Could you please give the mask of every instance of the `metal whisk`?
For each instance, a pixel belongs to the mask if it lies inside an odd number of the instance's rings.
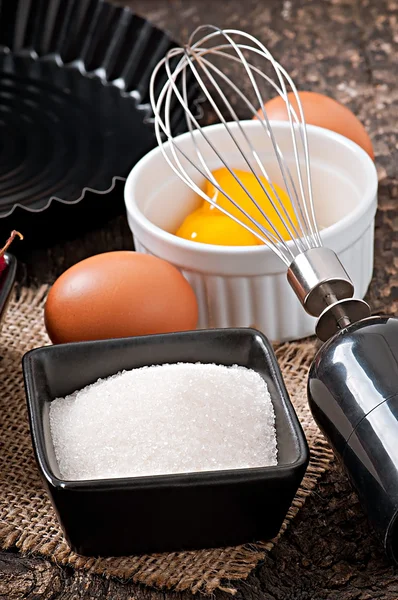
[[[323,341],[350,324],[370,315],[370,308],[364,301],[353,298],[354,286],[334,251],[323,247],[316,220],[311,181],[310,156],[304,116],[297,90],[290,76],[274,58],[267,48],[251,35],[232,29],[224,30],[211,26],[201,26],[195,30],[184,47],[171,49],[153,72],[150,85],[150,94],[157,140],[165,158],[176,174],[196,193],[243,226],[274,251],[286,265],[288,280],[306,311],[317,318],[316,334]],[[233,150],[238,153],[248,171],[254,175],[263,192],[288,232],[290,240],[286,241],[254,196],[234,172],[229,154],[219,148],[190,108],[188,89],[194,80],[227,133]],[[244,125],[233,106],[235,96],[251,117],[258,115],[258,126],[263,129],[264,138],[271,141],[275,160],[295,214],[296,222],[290,215],[272,182],[258,150],[252,143]],[[290,139],[294,165],[289,165],[280,148],[264,107],[264,85],[279,94],[285,102],[289,119]],[[204,155],[204,146],[220,165],[225,167],[251,200],[267,223],[267,228],[244,210],[228,192],[220,187]],[[189,154],[180,147],[178,137],[173,134],[172,112],[176,101],[185,109],[187,129],[190,133],[193,152]],[[244,218],[244,222],[221,206],[198,185],[195,174],[207,179],[218,192],[224,195]],[[237,64],[245,79],[234,81],[228,74],[228,68]],[[296,112],[288,98],[288,91],[292,91],[299,108]],[[269,188],[263,184],[262,177],[268,182]],[[165,71],[167,77],[158,84]],[[249,87],[250,95],[241,89]]]

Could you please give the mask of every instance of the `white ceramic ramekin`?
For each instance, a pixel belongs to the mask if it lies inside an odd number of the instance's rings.
[[[199,303],[199,328],[216,327],[256,327],[272,341],[285,341],[302,338],[314,333],[315,319],[305,313],[286,280],[286,265],[266,246],[240,247],[228,247],[196,243],[172,235],[186,216],[202,202],[173,172],[157,147],[138,162],[129,175],[125,187],[125,201],[129,225],[134,237],[136,250],[161,257],[178,267],[193,287]],[[373,269],[373,248],[374,220],[377,204],[377,173],[373,162],[361,148],[343,136],[315,126],[307,126],[310,152],[312,181],[318,224],[323,228],[321,232],[323,244],[336,252],[354,282],[357,297],[363,298],[370,282]],[[243,121],[242,125],[252,144],[258,151],[273,182],[284,185],[269,140],[258,121]],[[207,135],[228,157],[229,163],[238,168],[244,168],[241,157],[231,144],[231,140],[222,124],[205,127]],[[288,122],[273,122],[272,127],[281,150],[288,162],[294,161]],[[188,154],[193,152],[190,133],[179,136],[179,144]],[[220,166],[206,144],[201,148],[212,169]],[[201,182],[200,176],[195,175],[196,181]]]

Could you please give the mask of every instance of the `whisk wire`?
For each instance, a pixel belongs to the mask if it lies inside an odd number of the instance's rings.
[[[257,39],[248,34],[232,30],[232,33],[237,33],[255,43],[271,63],[277,76],[282,89],[281,97],[284,101],[287,108],[294,151],[301,195],[306,216],[306,221],[310,224],[311,236],[315,233],[308,215],[306,197],[304,191],[301,170],[301,165],[297,149],[296,130],[292,123],[291,104],[288,99],[284,77],[287,80],[297,101],[300,112],[300,125],[299,129],[302,139],[306,140],[305,122],[300,101],[299,100],[297,90],[292,80],[288,74],[273,57],[264,45],[260,43]],[[241,51],[238,48],[239,56],[253,86],[262,111],[263,116],[267,123],[268,132],[272,139],[274,150],[278,149],[277,156],[280,160],[281,154],[278,146],[275,140],[264,106],[264,100],[260,94],[254,78],[251,71],[248,67],[246,59]],[[232,39],[225,32],[221,32],[235,48],[236,46]],[[280,169],[285,167],[284,161],[280,161]],[[309,163],[307,155],[306,162]],[[302,205],[298,203],[300,209]],[[296,198],[297,201],[297,194],[295,194]]]
[[[150,84],[150,98],[154,114],[155,134],[163,155],[174,172],[194,191],[222,213],[227,215],[270,247],[288,266],[295,257],[292,244],[297,254],[322,245],[316,222],[309,159],[309,149],[304,116],[297,90],[290,76],[274,58],[265,46],[249,34],[232,29],[224,30],[211,26],[200,26],[194,31],[185,47],[172,49],[154,70]],[[256,179],[276,214],[283,224],[292,242],[288,243],[265,209],[235,173],[225,153],[218,150],[217,145],[202,127],[189,107],[188,70],[194,78],[218,119],[225,129],[233,146]],[[228,90],[238,95],[252,115],[257,117],[261,127],[271,143],[285,188],[288,194],[296,220],[296,225],[285,204],[278,194],[259,152],[253,144],[227,94]],[[264,99],[258,84],[257,77],[269,84],[282,98],[287,110],[295,173],[294,177],[276,138],[264,106]],[[265,220],[267,228],[240,206],[227,190],[221,188],[212,172],[213,162],[203,150],[207,145],[221,165],[225,167]],[[243,68],[259,105],[257,109],[238,85],[208,58],[216,57],[239,63]],[[196,157],[182,148],[173,134],[170,116],[172,103],[175,99],[181,104],[185,112],[187,125]],[[194,171],[212,184],[218,193],[226,197],[245,219],[241,220],[217,203],[217,194],[211,199],[194,180],[185,165],[190,164]],[[246,58],[245,53],[251,53],[266,60],[272,67],[277,82]],[[166,70],[167,80],[155,99],[155,80],[161,68]],[[298,106],[297,113],[289,100],[287,84],[291,90]],[[207,48],[205,44],[221,37],[223,41]],[[197,34],[207,29],[211,30],[195,41]],[[242,37],[246,42],[235,42],[234,36]],[[225,109],[232,121],[227,120],[223,113]],[[177,84],[181,80],[182,92]],[[263,178],[267,181],[269,188],[264,184]],[[188,162],[183,165],[181,158]]]
[[[210,28],[212,32],[204,36],[191,47],[196,50],[199,45],[202,52],[209,52],[213,54],[216,48],[234,48],[238,54],[237,61],[243,65],[255,90],[263,116],[267,123],[267,132],[271,139],[283,178],[289,194],[291,194],[285,175],[285,169],[287,169],[297,204],[292,202],[302,233],[306,238],[308,248],[314,247],[313,238],[318,234],[314,220],[314,228],[311,223],[307,209],[306,199],[303,188],[301,174],[301,166],[298,161],[295,135],[295,131],[290,120],[291,129],[295,151],[296,164],[300,187],[305,213],[304,218],[302,205],[299,201],[296,189],[288,166],[284,163],[282,154],[276,142],[266,114],[264,110],[264,102],[249,68],[250,65],[240,49],[256,52],[261,56],[267,58],[274,68],[283,89],[278,88],[270,78],[259,70],[259,74],[272,84],[287,105],[289,117],[293,109],[287,97],[287,91],[281,73],[287,78],[297,100],[298,96],[294,83],[287,73],[273,57],[266,47],[255,38],[249,34],[236,30],[222,30],[214,26],[199,26],[190,37],[191,44],[197,32],[203,29]],[[200,45],[218,35],[222,35],[228,40],[228,44],[209,49],[203,49]],[[253,42],[257,45],[259,49],[242,44],[236,44],[229,34],[236,34]],[[306,141],[305,122],[300,103],[298,99],[298,105],[301,111],[301,120],[295,122],[304,126],[304,132],[300,129],[301,138]],[[299,217],[299,211],[304,219],[310,226],[310,233],[312,240],[307,236],[302,221]],[[311,187],[308,154],[306,154],[307,172],[309,179],[309,190],[312,195]],[[223,53],[229,59],[236,58],[229,54]]]
[[[154,108],[155,122],[155,133],[158,143],[163,155],[170,166],[179,177],[200,196],[224,214],[253,234],[260,240],[273,250],[286,265],[291,264],[291,258],[284,253],[281,249],[277,248],[275,240],[268,231],[249,214],[240,207],[233,198],[222,189],[214,179],[214,184],[220,193],[225,195],[237,209],[245,215],[261,233],[248,226],[206,195],[203,191],[192,179],[188,174],[179,159],[176,150],[204,177],[207,178],[206,172],[199,168],[197,164],[180,147],[175,141],[170,131],[170,127],[169,108],[173,90],[179,98],[185,108],[183,100],[179,92],[175,87],[174,79],[178,77],[178,67],[173,75],[168,71],[170,78],[171,87],[165,86],[160,93],[157,102],[155,100],[153,87],[150,88],[151,103]],[[172,161],[164,146],[161,131],[167,136],[169,143],[169,149],[173,157]],[[165,112],[166,116],[164,122],[160,116],[160,107],[165,100]],[[212,148],[220,160],[222,159],[216,148],[213,146],[208,138],[204,136],[206,140]],[[166,70],[168,70],[167,62],[158,65],[159,70],[165,64]],[[189,112],[194,123],[197,123],[195,119],[186,105],[187,112]],[[290,248],[288,251],[291,254]]]
[[[270,194],[257,174],[250,161],[241,148],[230,127],[216,106],[212,103],[221,121],[225,126],[230,136],[245,162],[256,179],[277,215],[281,221],[285,221],[285,226],[291,238],[293,239],[298,251],[303,251],[299,233],[294,224],[287,210],[275,188],[259,156],[240,122],[236,113],[233,109],[227,98],[218,84],[205,67],[203,67],[211,82],[223,101],[230,113],[248,147],[253,158],[262,175],[267,181],[274,195]],[[235,175],[233,171],[226,165],[229,171],[245,192],[251,199],[263,217],[267,222],[270,228],[274,230],[283,243],[285,242],[264,210],[252,196]],[[210,68],[220,74],[224,81],[228,83],[237,93],[241,93],[240,91],[227,76],[222,73],[213,65],[204,59],[203,62],[209,64]],[[251,106],[254,115],[256,115],[255,107]],[[279,211],[281,206],[283,214]],[[275,203],[274,199],[278,200]]]
[[[239,143],[222,114],[213,98],[209,95],[205,86],[203,90],[220,120],[224,125],[228,133],[236,148],[251,171],[256,178],[262,189],[267,196],[270,202],[277,213],[279,212],[271,196],[266,189],[264,185],[255,172],[247,156],[243,151]],[[268,225],[271,229],[277,241],[284,246],[287,251],[290,251],[284,239],[252,194],[234,172],[230,166],[224,161],[225,166],[234,179],[247,195],[265,219]],[[241,126],[237,116],[231,105],[214,78],[208,70],[205,65],[201,65],[212,84],[215,89],[219,94],[234,120],[237,124],[240,132],[251,150],[254,157],[256,158],[253,148],[244,130]],[[191,62],[191,67],[196,77],[198,77],[197,71]],[[209,169],[208,173],[214,184],[215,180]],[[197,58],[197,62],[201,64],[200,58]],[[247,212],[242,210],[246,217]],[[261,165],[260,161],[257,163]]]
[[[309,213],[305,194],[303,188],[303,184],[301,174],[301,162],[297,148],[296,137],[296,130],[292,122],[292,116],[291,111],[292,107],[287,97],[287,91],[284,87],[284,98],[288,113],[296,163],[304,209],[306,214],[307,222],[311,231],[311,235],[314,240],[318,238],[320,246],[321,244],[319,234],[316,224],[314,206],[312,195],[311,175],[309,165],[310,164],[309,157],[308,143],[305,126],[305,120],[303,111],[296,86],[286,71],[280,67],[281,70],[289,83],[296,100],[299,109],[301,125],[300,131],[301,137],[304,146],[308,191],[310,197],[309,202],[311,209],[311,213]]]
[[[220,186],[209,170],[199,151],[195,136],[193,136],[193,143],[205,172],[199,169],[195,163],[182,151],[174,139],[170,138],[173,150],[172,149],[173,156],[180,169],[183,168],[174,151],[174,147],[204,176],[211,181],[221,194],[225,195],[238,210],[253,223],[253,225],[261,231],[261,236],[251,228],[247,230],[255,234],[258,239],[267,243],[272,247],[280,242],[286,252],[291,258],[285,260],[286,264],[290,264],[291,260],[294,256],[282,237],[277,238],[266,229],[246,211],[228,194]],[[192,135],[192,121],[198,128],[196,133],[200,133],[215,153],[219,160],[222,161],[222,157],[214,145],[201,128],[186,103],[186,91],[185,94],[185,99],[181,97],[180,93],[175,84],[175,76],[171,80],[171,73],[167,64],[166,67],[170,76],[170,85],[179,100],[186,110],[186,114],[189,118],[187,122]],[[170,129],[168,105],[166,108],[166,124],[164,128],[165,133],[169,135]],[[201,195],[214,206],[220,210],[222,208],[206,195],[202,193]],[[172,89],[168,89],[167,93],[168,100],[169,102]],[[242,185],[234,173],[230,170],[231,174],[235,177],[239,184]],[[226,215],[231,216],[229,211],[223,211]],[[250,196],[252,201],[257,204],[251,194]],[[243,224],[238,219],[238,223]],[[244,188],[248,194],[250,193]],[[267,238],[265,241],[264,236]],[[269,222],[268,216],[267,221]]]
[[[264,106],[264,99],[261,94],[256,81],[249,64],[244,55],[241,48],[243,45],[235,43],[228,33],[220,31],[220,34],[224,36],[235,51],[249,78],[260,106],[263,110],[263,114],[266,124],[267,133],[271,139],[283,177],[286,184],[285,172],[286,166],[288,171],[289,171],[288,165],[284,163],[283,158],[278,145],[275,140],[272,129],[270,126],[268,118],[263,108]],[[301,238],[295,228],[285,205],[282,202],[281,205],[284,210],[284,216],[287,221],[286,226],[292,239],[297,240]],[[278,64],[264,47],[265,53],[273,66],[280,82],[284,85],[283,79],[279,75]],[[303,250],[300,248],[298,243],[295,243],[299,252]],[[288,225],[292,226],[293,232],[289,229]],[[296,197],[297,199],[297,193],[295,193]]]
[[[275,151],[286,189],[289,195],[296,197],[297,203],[292,202],[292,206],[299,226],[299,231],[295,228],[290,216],[285,207],[266,171],[264,166],[255,150],[256,161],[263,175],[267,180],[280,205],[283,209],[285,214],[283,217],[279,212],[279,210],[275,205],[274,207],[280,219],[286,218],[288,222],[292,227],[294,232],[294,237],[290,232],[292,239],[304,237],[308,248],[312,246],[307,229],[304,224],[305,216],[301,210],[297,210],[297,205],[301,208],[298,198],[297,192],[291,172],[288,166],[283,164],[283,156],[277,143],[273,140],[275,143]],[[245,103],[253,116],[258,116],[258,112],[250,101],[246,97],[240,89],[223,73],[212,64],[211,67],[239,96]],[[272,129],[269,133],[270,127],[267,115],[263,113],[265,118],[259,121],[272,141]],[[271,83],[279,93],[281,93],[276,84],[252,65],[248,63],[252,69],[257,72]],[[221,52],[217,52],[218,55],[227,57],[240,63],[238,58]],[[272,204],[272,197],[270,197],[267,190],[265,191]],[[303,247],[300,238],[299,243]],[[293,189],[293,194],[289,191]],[[296,121],[297,117],[294,112]]]

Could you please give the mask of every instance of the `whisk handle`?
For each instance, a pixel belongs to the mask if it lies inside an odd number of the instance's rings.
[[[310,407],[315,420],[344,466],[355,489],[362,505],[381,540],[388,555],[398,564],[398,339],[398,319],[386,317],[371,317],[350,326],[337,334],[321,347],[311,367],[308,382],[308,398]]]

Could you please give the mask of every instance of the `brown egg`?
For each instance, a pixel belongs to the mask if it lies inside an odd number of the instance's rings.
[[[374,153],[371,141],[364,127],[357,117],[346,107],[333,99],[319,93],[304,91],[298,93],[300,98],[306,123],[331,130],[344,136],[361,146],[374,161]],[[280,95],[264,104],[269,120],[288,120],[288,113],[284,102]],[[297,102],[292,92],[287,95],[293,108],[299,117]],[[258,114],[261,116],[261,110]]]
[[[190,285],[179,271],[167,262],[155,257],[130,251],[120,251],[101,254],[86,259],[67,270],[55,283],[51,289],[46,302],[45,311],[45,324],[50,338],[54,344],[78,341],[125,337],[188,330],[197,328],[198,310],[196,298]]]

